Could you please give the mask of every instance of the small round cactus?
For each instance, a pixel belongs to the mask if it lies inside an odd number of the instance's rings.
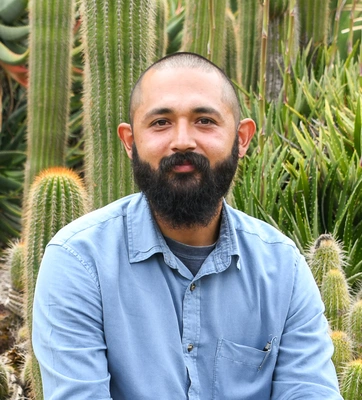
[[[347,282],[344,273],[339,269],[332,269],[327,272],[323,280],[321,288],[322,299],[323,299],[325,306],[325,314],[331,326],[332,330],[345,330],[346,324],[346,316],[350,307],[350,296]]]
[[[358,359],[348,363],[345,367],[343,372],[341,384],[341,394],[344,400],[356,400],[362,398],[362,359]]]
[[[334,347],[334,353],[332,357],[333,362],[338,376],[340,376],[344,366],[347,362],[351,361],[352,357],[352,342],[346,332],[340,331],[334,331],[330,334]]]
[[[307,260],[317,284],[321,287],[323,279],[325,275],[329,270],[334,269],[342,269],[345,264],[345,255],[339,242],[335,240],[333,236],[329,234],[322,234],[315,242],[307,254]]]

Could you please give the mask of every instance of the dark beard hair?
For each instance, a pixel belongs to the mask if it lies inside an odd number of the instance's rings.
[[[135,144],[133,144],[132,162],[135,181],[141,191],[145,194],[153,213],[172,228],[191,228],[197,226],[207,226],[217,214],[220,201],[228,191],[238,165],[238,137],[236,136],[230,156],[216,164],[214,168],[210,167],[209,160],[204,156],[194,152],[176,153],[170,156],[162,158],[158,170],[153,169],[148,162],[141,161]],[[176,173],[172,172],[173,167],[186,161],[190,163],[196,168],[191,173]]]

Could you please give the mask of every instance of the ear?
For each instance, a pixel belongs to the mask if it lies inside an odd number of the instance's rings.
[[[245,155],[247,150],[256,130],[256,126],[254,121],[249,118],[241,120],[238,127],[239,145],[239,158],[241,158]]]
[[[132,129],[130,125],[130,124],[125,123],[121,123],[118,127],[117,131],[118,135],[124,146],[126,151],[129,158],[132,159],[132,147],[134,139],[133,136]]]

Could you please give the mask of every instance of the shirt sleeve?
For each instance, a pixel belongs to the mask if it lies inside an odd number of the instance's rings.
[[[339,393],[337,377],[331,358],[334,349],[328,330],[328,323],[324,315],[324,305],[321,299],[319,290],[315,282],[311,272],[303,257],[300,258],[296,266],[294,286],[288,315],[281,339],[276,367],[274,373],[271,400],[318,400],[322,399],[335,400],[343,400]]]
[[[103,330],[101,295],[96,272],[75,251],[68,247],[56,245],[49,245],[46,250],[39,273],[36,286],[33,311],[33,325],[32,340],[34,352],[39,363],[42,377],[44,400],[78,400],[87,399],[102,400],[111,399],[109,388],[110,377],[107,366],[106,345]]]

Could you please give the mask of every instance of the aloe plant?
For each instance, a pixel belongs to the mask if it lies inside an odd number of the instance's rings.
[[[182,48],[185,51],[189,51],[197,53],[209,59],[221,68],[225,62],[225,40],[226,36],[225,25],[225,17],[227,2],[226,0],[201,0],[197,2],[190,0],[186,0],[185,5],[186,12]]]
[[[25,312],[27,328],[30,336],[32,331],[32,310],[35,284],[44,250],[46,245],[59,229],[83,214],[87,211],[87,196],[81,180],[75,172],[62,167],[55,167],[50,169],[42,171],[40,175],[36,177],[30,189],[25,210],[25,222],[24,231],[25,253],[24,257],[26,289],[25,304]],[[39,369],[35,357],[32,357],[32,389],[36,399],[41,399],[42,393],[41,381]]]
[[[82,32],[84,47],[85,63],[84,84],[85,177],[93,208],[97,208],[134,191],[134,186],[130,162],[117,136],[117,127],[121,121],[128,121],[128,113],[130,93],[133,86],[140,74],[151,62],[155,56],[155,2],[148,0],[137,0],[112,2],[100,0],[95,1],[82,0]]]
[[[68,128],[69,109],[71,82],[71,52],[73,41],[74,9],[75,5],[74,0],[67,1],[57,0],[49,2],[48,0],[40,0],[30,2],[30,41],[28,107],[28,139],[27,159],[25,171],[25,193],[29,188],[30,184],[38,173],[45,168],[65,165],[65,151]]]

